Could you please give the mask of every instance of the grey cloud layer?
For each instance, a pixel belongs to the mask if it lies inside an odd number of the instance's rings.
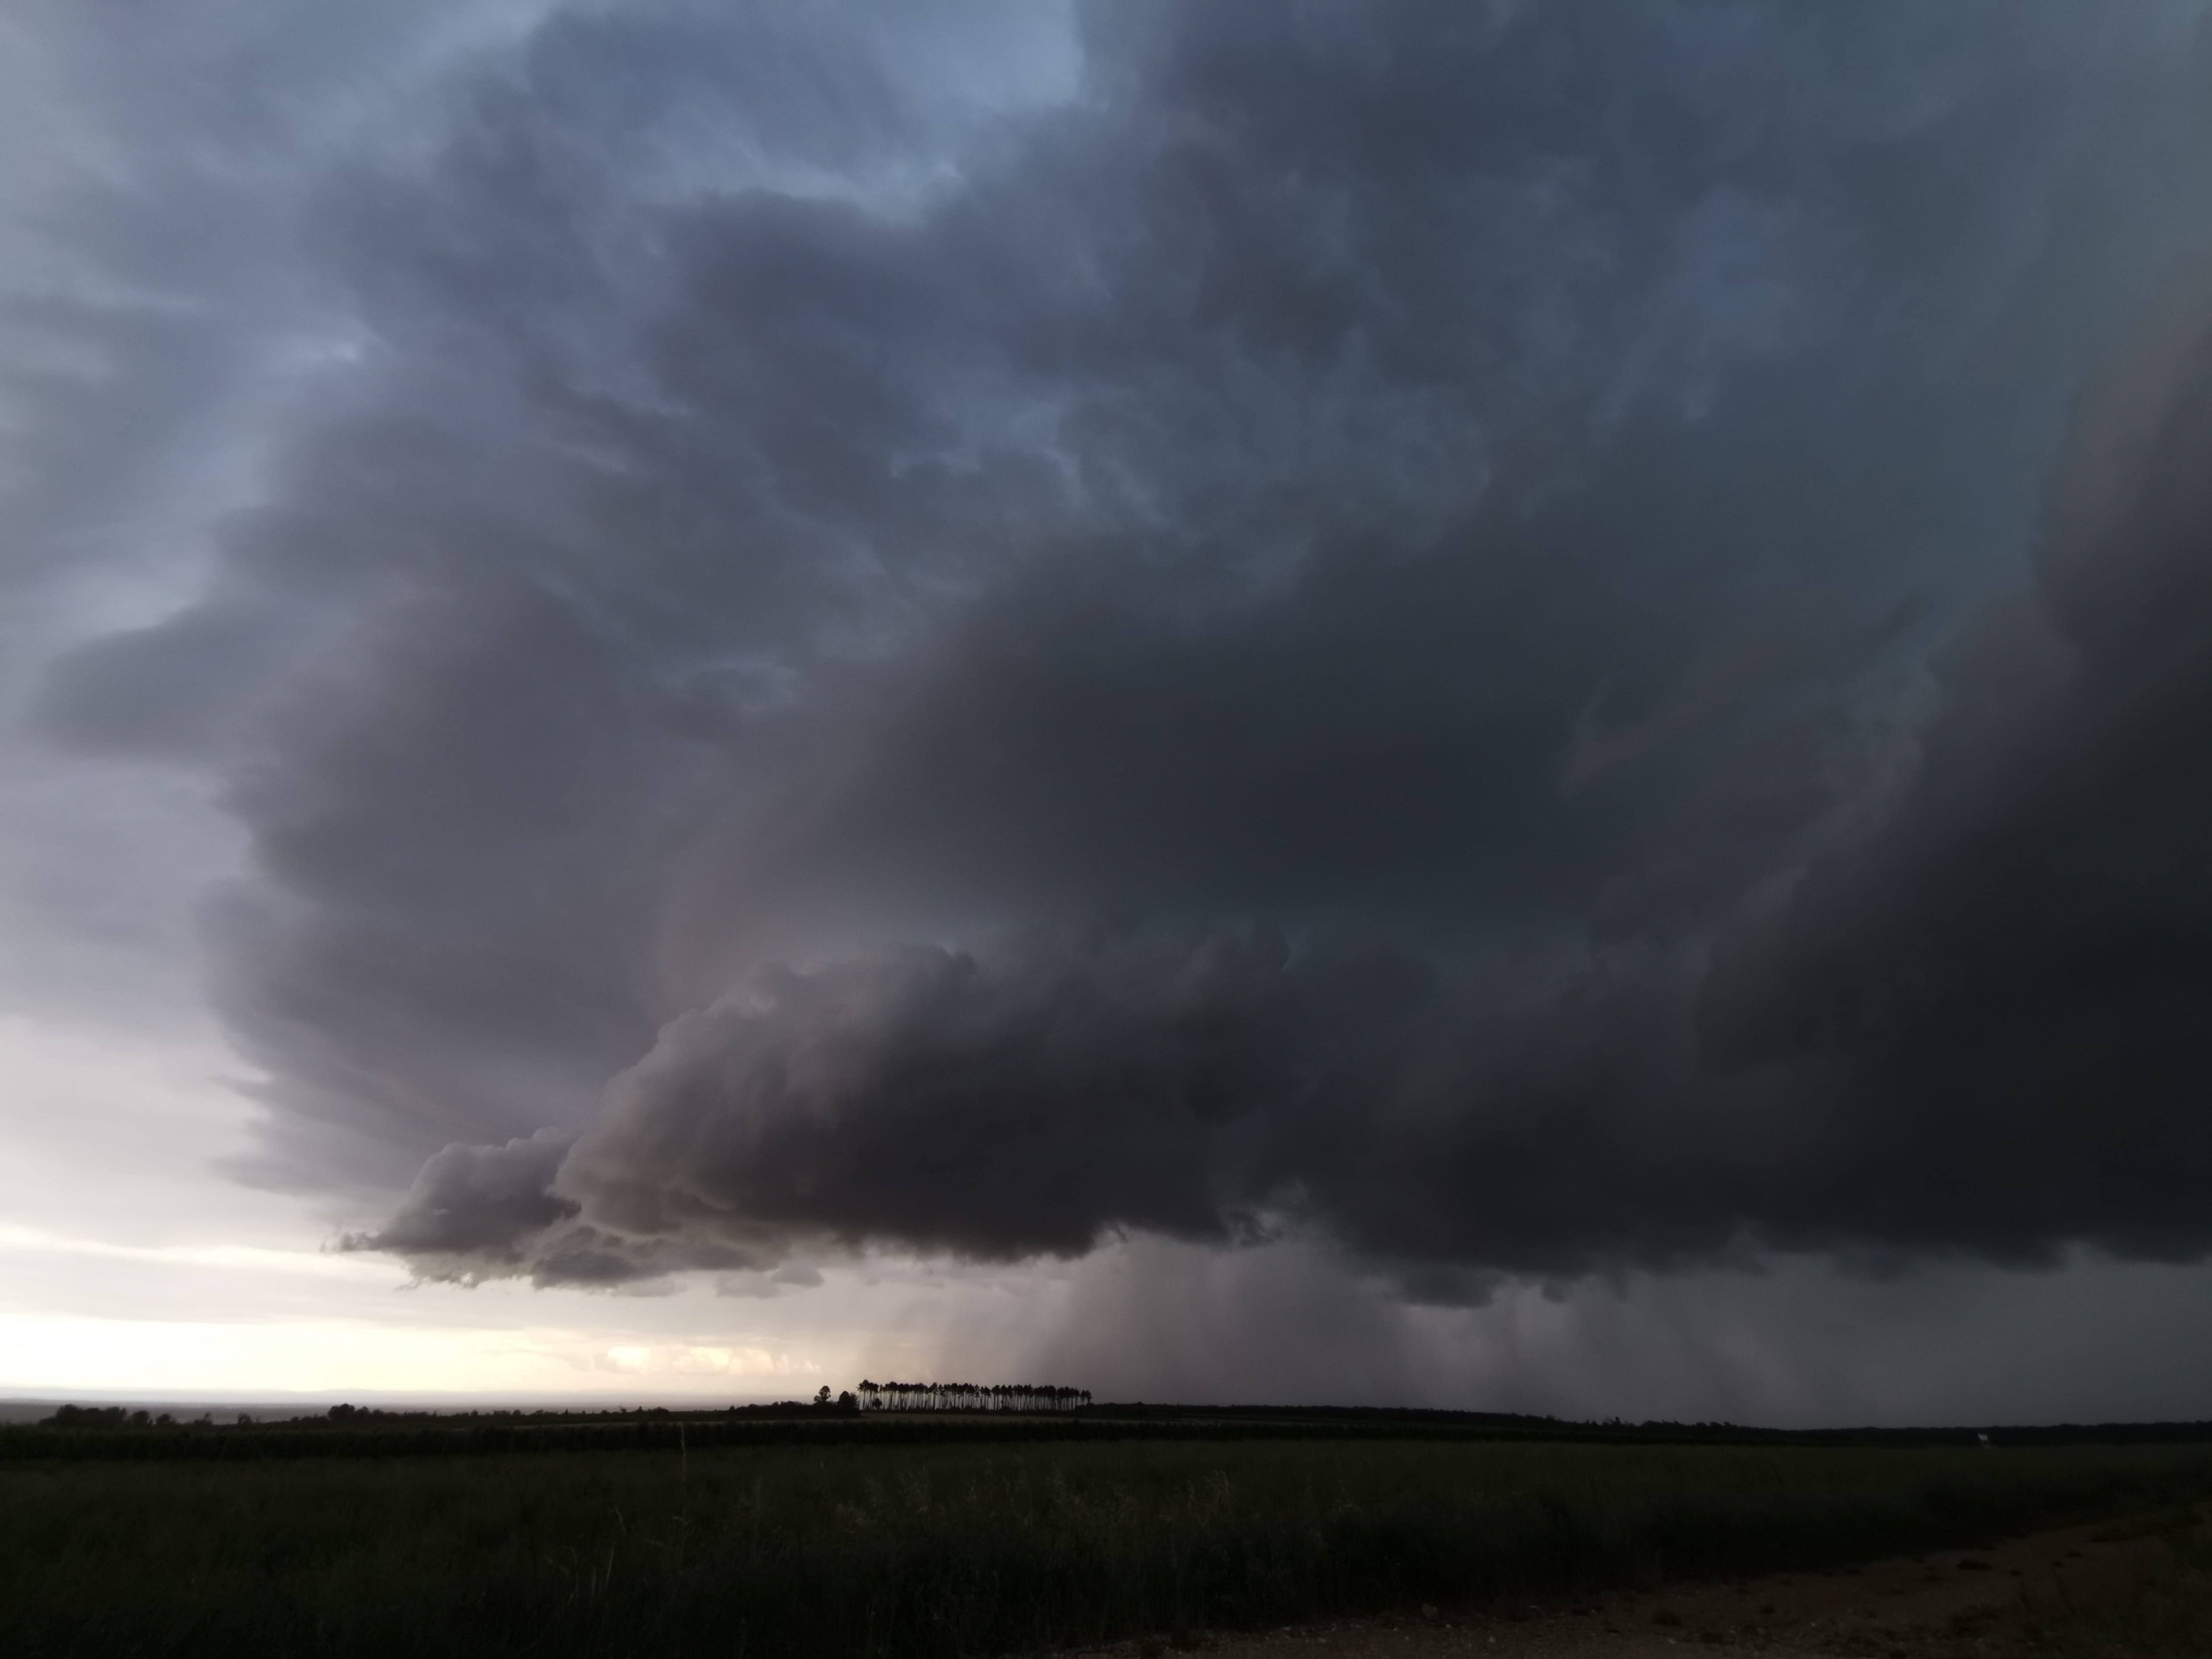
[[[2063,5],[1868,9],[1103,6],[1075,14],[1081,80],[1041,94],[1054,50],[977,8],[908,40],[892,13],[792,25],[677,4],[553,16],[454,105],[433,156],[337,173],[319,191],[315,236],[356,309],[362,355],[302,410],[264,506],[234,523],[206,597],[175,618],[82,651],[49,681],[45,720],[70,743],[216,769],[255,860],[210,914],[221,1003],[271,1079],[261,1179],[412,1190],[373,1243],[439,1273],[602,1280],[860,1245],[1002,1257],[1073,1253],[1128,1228],[1217,1242],[1310,1225],[1436,1297],[1473,1293],[1485,1272],[1691,1261],[1740,1243],[2039,1256],[2071,1241],[2187,1255],[2206,1244],[2198,878],[2203,536],[2197,379],[2134,381],[2081,420],[2080,453],[2125,431],[2136,455],[2021,598],[2040,487],[2075,386],[2164,268],[2207,228],[2205,9],[2144,6],[2118,24]]]

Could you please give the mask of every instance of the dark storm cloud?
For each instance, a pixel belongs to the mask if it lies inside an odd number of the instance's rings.
[[[2072,1232],[2122,1253],[2195,1259],[2212,1237],[2203,1194],[2212,1161],[2212,896],[2202,852],[2212,827],[2212,786],[2203,763],[2212,738],[2212,268],[2200,259],[2174,281],[2128,349],[2083,399],[2072,442],[2055,477],[2033,605],[1996,611],[1966,635],[1946,665],[1948,713],[1928,732],[1920,774],[1891,818],[1865,842],[1817,860],[1773,911],[1728,943],[1707,985],[1704,1019],[1711,1064],[1773,1073],[1781,1087],[1832,1103],[1827,1189],[1809,1195],[1804,1215],[1840,1232],[1859,1223],[1864,1190],[1878,1189],[1883,1229],[1901,1245],[1964,1235],[1990,1249],[2033,1256],[2049,1250],[2059,1213]]]
[[[2014,589],[2069,394],[2154,274],[2206,227],[2203,8],[1868,8],[1103,5],[1079,11],[1080,82],[1024,101],[1053,54],[988,11],[785,19],[671,4],[553,16],[466,91],[428,159],[355,169],[323,187],[317,233],[365,345],[311,408],[197,606],[79,655],[49,682],[48,726],[75,742],[220,768],[254,863],[212,913],[220,1000],[270,1079],[261,1179],[413,1188],[372,1244],[441,1273],[605,1280],[854,1248],[1065,1256],[1128,1229],[1219,1243],[1309,1227],[1438,1298],[1479,1294],[1487,1272],[1678,1263],[1753,1244],[2034,1255],[2072,1241],[2193,1254],[2209,1221],[2191,1115],[2189,712],[2187,654],[2188,558],[2187,464],[2142,468],[2069,567],[2046,566],[2011,657],[1984,611]],[[2189,453],[2189,420],[2139,385],[2116,420]]]
[[[477,1273],[542,1237],[563,1249],[580,1236],[646,1242],[640,1268],[688,1264],[699,1251],[908,1247],[984,1259],[1079,1254],[1125,1229],[1222,1244],[1267,1237],[1287,1221],[1316,1220],[1364,1253],[1498,1267],[1580,1270],[1603,1251],[1687,1255],[1724,1247],[1735,1224],[1724,1139],[1672,1107],[1681,1059],[1667,1052],[1682,1014],[1647,988],[1579,983],[1545,1005],[1512,1010],[1443,980],[1426,959],[1384,947],[1291,950],[1262,933],[1018,940],[985,959],[929,948],[803,973],[765,969],[715,1008],[675,1020],[556,1164],[541,1139],[441,1153],[388,1228],[355,1243],[406,1251],[430,1267]],[[1452,1297],[1480,1291],[1482,1280],[1430,1273],[1422,1282]],[[534,1176],[538,1203],[562,1212],[515,1207]]]

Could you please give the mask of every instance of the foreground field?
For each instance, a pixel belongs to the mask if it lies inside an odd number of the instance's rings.
[[[2148,1512],[2212,1495],[2212,1452],[2202,1447],[1947,1449],[1300,1442],[939,1446],[848,1444],[666,1454],[578,1453],[466,1460],[18,1464],[0,1470],[0,1592],[15,1651],[48,1655],[933,1656],[1034,1651],[1157,1632],[1164,1638],[1432,1607],[1442,1620],[1538,1601],[1713,1581],[1965,1546],[2097,1516]]]

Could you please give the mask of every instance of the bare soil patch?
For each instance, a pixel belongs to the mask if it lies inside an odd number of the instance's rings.
[[[1178,1652],[1202,1652],[1215,1659],[1691,1659],[1693,1655],[1760,1655],[1771,1659],[1972,1659],[2022,1652],[2049,1622],[2124,1600],[2171,1567],[2176,1542],[2171,1526],[2151,1517],[2130,1523],[2086,1525],[1978,1547],[1895,1558],[1838,1569],[1674,1586],[1478,1612],[1427,1609],[1414,1616],[1334,1621],[1261,1632],[1205,1633],[1131,1641],[1079,1650],[1097,1659],[1164,1659]]]

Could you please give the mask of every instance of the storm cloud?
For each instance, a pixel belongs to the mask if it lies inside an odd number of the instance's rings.
[[[204,912],[216,1000],[269,1081],[254,1180],[396,1197],[390,1219],[349,1236],[436,1276],[604,1282],[879,1250],[1001,1261],[1079,1255],[1131,1232],[1219,1246],[1310,1237],[1429,1300],[1479,1297],[1495,1276],[1678,1268],[1764,1250],[2047,1261],[2073,1247],[2189,1260],[2212,1248],[2207,905],[2212,282],[2191,254],[2212,228],[2212,24],[2203,6],[1675,6],[1589,4],[880,8],[552,7],[456,76],[415,143],[317,169],[301,209],[336,342],[191,604],[80,646],[44,678],[39,719],[54,743],[217,778],[249,857]]]

